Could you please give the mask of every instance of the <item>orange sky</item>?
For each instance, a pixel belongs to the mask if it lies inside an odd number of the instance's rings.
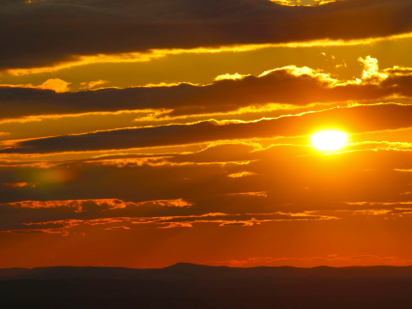
[[[287,266],[412,265],[412,250],[410,246],[412,215],[412,41],[411,2],[403,0],[289,1],[249,0],[117,1],[44,0],[40,1],[8,1],[0,10],[0,26],[9,29],[0,35],[0,268],[67,265],[84,266],[162,267],[181,262],[232,266]],[[348,142],[343,148],[330,152],[317,149],[311,143],[312,133],[333,129],[348,133]]]

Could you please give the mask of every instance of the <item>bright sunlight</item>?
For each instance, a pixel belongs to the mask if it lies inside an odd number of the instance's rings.
[[[341,131],[327,130],[329,131],[323,131],[315,133],[311,136],[311,140],[314,146],[319,149],[325,151],[330,151],[337,150],[345,146],[346,142],[347,144],[348,137],[346,133]]]

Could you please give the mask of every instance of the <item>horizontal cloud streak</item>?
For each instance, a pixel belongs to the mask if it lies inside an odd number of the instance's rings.
[[[109,89],[72,93],[64,93],[60,94],[50,91],[15,88],[0,88],[0,119],[17,118],[22,117],[44,115],[74,114],[96,112],[112,112],[122,110],[138,110],[147,109],[174,110],[172,115],[185,114],[198,114],[234,110],[254,104],[264,104],[274,102],[288,103],[302,105],[314,102],[336,101],[348,99],[360,99],[371,97],[367,93],[363,94],[347,95],[345,90],[333,90],[329,88],[334,80],[311,69],[300,69],[292,66],[290,67],[273,70],[261,77],[247,76],[239,80],[221,80],[207,86],[198,86],[187,84],[182,84],[171,87],[164,87],[116,89]],[[382,96],[381,90],[377,89],[377,97]],[[292,90],[297,88],[301,90],[298,92]]]
[[[49,232],[77,226],[119,224],[128,226],[153,224],[157,227],[179,227],[201,223],[213,223],[219,226],[253,226],[266,222],[282,222],[310,220],[327,220],[333,217],[344,220],[383,219],[398,219],[411,215],[411,196],[402,194],[411,188],[412,174],[399,172],[395,169],[412,169],[409,152],[384,150],[378,151],[364,150],[325,156],[308,147],[298,146],[275,146],[265,149],[258,150],[250,146],[239,144],[212,147],[198,153],[169,156],[169,162],[190,162],[223,161],[228,158],[248,160],[250,164],[200,165],[195,164],[179,165],[125,165],[121,168],[103,165],[98,161],[87,161],[63,162],[58,166],[49,168],[50,172],[64,169],[83,176],[73,181],[51,185],[37,177],[36,188],[0,186],[0,226],[7,231],[21,230],[23,222],[32,224],[24,226],[31,231],[39,231],[35,227]],[[24,166],[19,168],[0,167],[0,183],[9,183],[18,177],[29,182],[43,170]],[[227,177],[238,173],[251,173],[250,177]],[[101,175],[110,175],[110,183]],[[386,184],[391,179],[390,187]]]
[[[316,8],[283,6],[267,0],[186,0],[172,1],[160,0],[145,2],[117,1],[112,0],[98,1],[53,1],[49,0],[30,4],[19,1],[6,1],[0,12],[0,27],[9,29],[0,33],[0,69],[43,66],[74,59],[74,55],[108,54],[159,49],[214,47],[225,45],[291,42],[326,39],[347,40],[391,35],[412,31],[412,23],[409,17],[412,10],[412,4],[406,0],[348,0],[343,2],[331,3]]]
[[[300,107],[313,103],[341,102],[359,100],[383,100],[389,97],[412,97],[412,78],[409,67],[400,71],[397,67],[379,71],[377,59],[369,57],[361,60],[365,68],[362,79],[343,81],[338,80],[323,72],[304,67],[289,66],[270,70],[258,76],[245,75],[240,78],[232,79],[218,79],[214,83],[202,86],[183,83],[170,87],[157,86],[153,87],[140,87],[121,89],[104,89],[92,91],[83,91],[75,93],[57,93],[53,91],[34,89],[0,87],[0,121],[15,118],[42,119],[35,116],[42,116],[57,117],[65,115],[112,112],[132,110],[151,111],[156,112],[145,120],[157,120],[163,117],[185,116],[239,111],[243,108],[252,108],[265,110],[267,104],[277,103],[294,105]]]
[[[317,130],[327,128],[338,128],[353,133],[411,127],[412,106],[395,104],[377,104],[365,106],[357,106],[345,108],[334,108],[327,110],[299,115],[282,117],[276,119],[242,123],[221,122],[211,121],[185,125],[174,125],[136,129],[130,129],[107,131],[80,135],[62,136],[24,141],[11,147],[0,150],[0,154],[27,153],[45,153],[102,150],[136,148],[201,143],[223,140],[265,138],[306,135]]]
[[[90,208],[98,207],[102,211],[109,210],[122,209],[147,205],[152,205],[166,207],[188,207],[193,206],[187,202],[182,199],[168,200],[160,200],[137,202],[138,203],[130,202],[126,202],[121,200],[115,199],[100,199],[96,200],[71,200],[49,201],[25,201],[6,204],[14,208],[28,208],[32,209],[43,208],[64,208],[73,209],[74,212],[86,212]]]
[[[96,226],[115,224],[128,224],[127,228],[136,227],[143,225],[153,225],[157,228],[163,229],[183,227],[193,227],[193,224],[206,223],[213,223],[217,224],[221,227],[230,226],[252,226],[270,222],[321,220],[334,220],[338,219],[337,217],[317,214],[299,213],[293,213],[273,212],[275,213],[243,214],[207,213],[199,215],[169,216],[155,217],[111,217],[85,220],[81,219],[58,220],[42,222],[30,222],[22,223],[23,228],[12,230],[0,230],[0,232],[17,233],[32,232],[61,233],[66,235],[68,229],[75,227],[87,225]],[[107,231],[110,227],[105,229]]]

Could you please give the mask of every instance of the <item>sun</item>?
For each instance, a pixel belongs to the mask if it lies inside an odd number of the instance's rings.
[[[311,136],[311,140],[314,146],[320,150],[327,151],[333,151],[342,148],[346,145],[348,139],[348,135],[344,132],[335,130],[328,130],[326,131],[322,131],[315,133]]]

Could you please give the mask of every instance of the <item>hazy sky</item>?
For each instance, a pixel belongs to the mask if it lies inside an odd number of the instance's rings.
[[[163,267],[179,262],[234,266],[281,265],[303,266],[412,265],[412,68],[412,2],[408,0],[293,1],[288,0],[5,0],[0,9],[0,52],[0,268],[64,265],[83,266]],[[325,130],[337,130],[347,134],[347,144],[338,150],[323,151],[312,144],[311,135]]]

